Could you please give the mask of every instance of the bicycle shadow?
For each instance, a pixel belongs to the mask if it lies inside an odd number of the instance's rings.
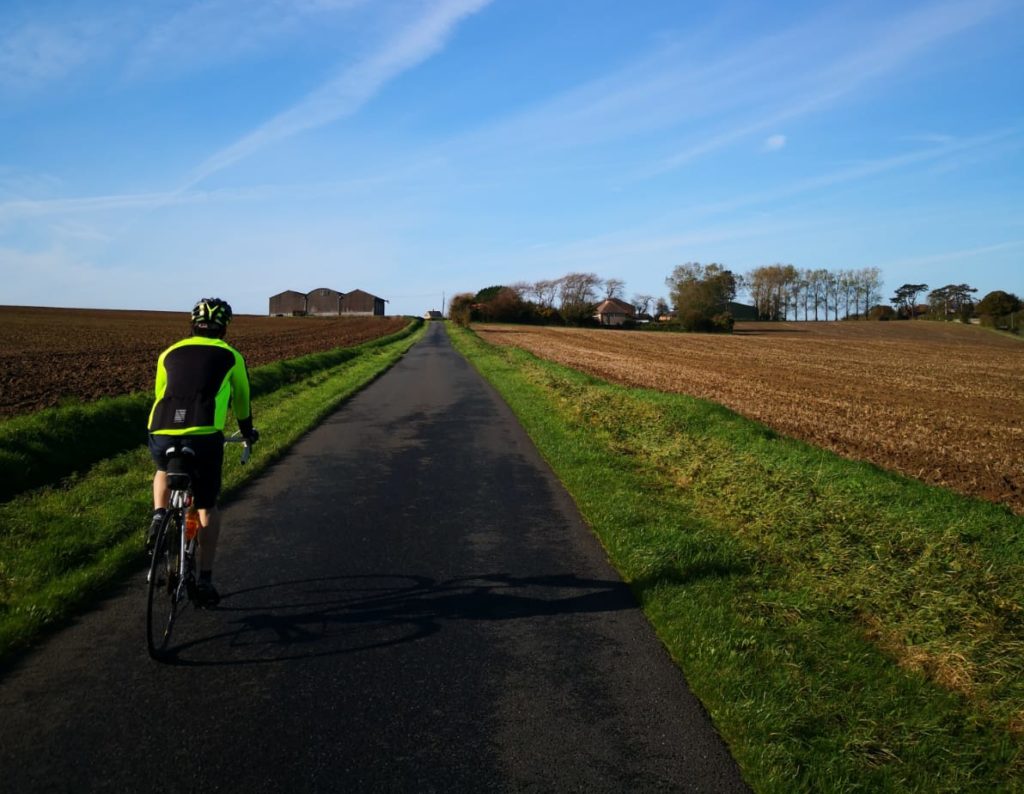
[[[390,574],[325,577],[282,582],[226,593],[219,608],[205,612],[209,619],[228,624],[222,630],[173,644],[161,661],[178,666],[230,666],[271,663],[361,652],[421,640],[442,630],[445,624],[456,621],[500,621],[583,613],[611,612],[639,608],[627,585],[620,581],[585,579],[570,574],[519,578],[500,573],[438,581],[430,577]]]

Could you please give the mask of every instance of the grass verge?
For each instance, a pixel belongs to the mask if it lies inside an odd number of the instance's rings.
[[[575,500],[731,748],[751,786],[763,792],[826,791],[1024,791],[1024,520],[1002,508],[918,483],[783,437],[716,404],[687,397],[612,385],[517,350],[490,346],[467,330],[449,327],[454,344],[502,394]]]
[[[65,405],[11,418],[0,423],[0,502],[30,489],[54,483],[62,477],[86,471],[98,462],[146,442],[146,425],[153,398],[152,393],[137,393],[85,403]],[[252,397],[258,398],[308,377],[321,370],[331,368],[360,356],[367,352],[407,337],[421,327],[423,320],[415,317],[402,331],[352,347],[335,349],[270,364],[257,368],[250,373]]]
[[[29,492],[0,505],[0,663],[7,661],[48,628],[73,615],[126,571],[138,568],[143,556],[143,533],[151,507],[152,464],[145,446],[97,463],[87,474],[72,477],[60,486]],[[232,446],[225,455],[224,496],[229,496],[287,450],[300,437],[344,401],[394,364],[426,331],[421,323],[415,332],[385,343],[373,344],[329,368],[312,370],[306,377],[263,396],[255,406],[261,439],[248,466],[242,467]]]

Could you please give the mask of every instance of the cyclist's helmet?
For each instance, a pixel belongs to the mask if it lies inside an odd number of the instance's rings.
[[[203,331],[221,331],[225,329],[232,319],[233,313],[229,304],[219,298],[202,298],[195,305],[191,314],[191,320],[193,328]]]

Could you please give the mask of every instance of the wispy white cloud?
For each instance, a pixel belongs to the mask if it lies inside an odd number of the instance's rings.
[[[786,146],[787,142],[787,136],[780,134],[775,134],[765,139],[762,145],[762,149],[767,152],[771,152],[780,150]]]
[[[7,199],[18,199],[29,197],[53,195],[64,187],[64,181],[52,174],[37,172],[31,172],[21,168],[0,165],[0,200]]]
[[[0,203],[0,224],[18,219],[59,215],[71,215],[152,208],[177,203],[197,203],[208,199],[207,194],[176,192],[155,192],[151,193],[104,195],[87,197],[34,200],[26,199],[14,200]]]
[[[75,218],[110,213],[117,215],[174,206],[228,204],[247,202],[323,200],[366,195],[367,192],[379,193],[384,188],[400,184],[407,186],[413,181],[427,180],[431,164],[427,162],[409,167],[383,171],[361,178],[308,183],[257,185],[235,188],[173,190],[158,192],[111,194],[91,196],[34,199],[14,198],[0,202],[0,233],[7,226],[29,222],[35,219],[63,219],[63,223],[72,224]],[[41,178],[41,184],[49,186],[54,183]]]
[[[901,140],[913,143],[936,144],[938,145],[951,143],[955,140],[954,136],[943,133],[920,133],[916,134],[902,136]]]
[[[5,18],[4,9],[0,9],[0,90],[27,92],[62,79],[82,69],[107,61],[115,72],[131,78],[158,76],[163,78],[231,62],[249,56],[262,57],[310,32],[341,31],[356,10],[373,5],[370,0],[184,0],[173,4],[146,2],[116,5],[113,10],[87,2],[70,3],[57,15],[50,4],[28,5],[20,19]]]
[[[819,40],[835,41],[835,55],[830,55],[813,64],[803,63],[799,72],[775,77],[781,100],[776,96],[770,105],[757,100],[754,91],[749,94],[757,114],[741,116],[733,125],[701,136],[685,148],[664,160],[654,173],[670,171],[752,135],[832,105],[841,98],[892,72],[938,44],[1011,8],[1009,0],[980,0],[972,3],[949,2],[927,5],[887,19],[861,30],[850,28],[858,34],[851,38],[850,32],[835,28],[836,20],[828,20],[833,35],[824,35],[818,30]]]
[[[354,113],[380,90],[384,85],[409,69],[418,65],[442,49],[455,28],[462,20],[489,5],[493,0],[439,0],[421,16],[405,26],[381,48],[350,67],[296,104],[210,157],[191,173],[185,182],[186,187],[194,186],[209,176],[246,158],[266,147],[305,131],[325,125]]]
[[[881,266],[895,269],[963,260],[970,260],[982,255],[1017,249],[1024,248],[1024,240],[1011,240],[973,248],[948,251],[916,257],[898,259],[882,263]]]
[[[226,62],[255,53],[263,54],[276,43],[286,41],[298,34],[331,21],[346,19],[353,10],[368,4],[370,0],[206,0],[174,4],[172,13],[165,17],[155,19],[144,30],[140,30],[138,40],[129,50],[127,69],[130,74],[140,75],[152,72],[187,71]]]
[[[861,180],[917,165],[941,162],[948,167],[954,167],[961,158],[974,158],[996,150],[997,145],[1015,141],[1020,144],[1022,131],[1019,127],[989,133],[961,140],[916,150],[889,157],[866,161],[759,192],[745,192],[735,199],[716,203],[703,202],[698,210],[692,210],[704,214],[713,214],[732,211],[745,207],[777,202],[787,198]]]
[[[657,50],[616,69],[527,107],[455,135],[439,147],[449,152],[454,163],[474,158],[494,158],[495,152],[513,149],[518,156],[505,161],[518,162],[532,154],[643,139],[644,147],[627,150],[633,153],[632,173],[622,177],[631,181],[658,176],[757,135],[762,140],[789,121],[826,109],[852,93],[906,66],[910,61],[955,35],[985,21],[1012,7],[1008,0],[980,0],[976,3],[943,2],[924,5],[913,11],[858,17],[846,8],[832,8],[789,27],[732,43],[716,26],[677,37],[666,37]]]
[[[115,266],[103,267],[72,248],[53,243],[40,250],[27,251],[9,247],[0,247],[0,277],[4,284],[4,301],[16,305],[40,305],[74,307],[120,308],[134,308],[132,301],[152,288],[152,276],[144,270],[134,267]],[[114,283],[118,289],[110,289]]]
[[[96,31],[92,26],[77,24],[60,28],[31,23],[11,29],[0,35],[0,89],[19,91],[29,90],[41,84],[63,77],[79,66],[95,57],[102,49],[102,44],[96,36]]]
[[[747,104],[751,83],[763,87],[764,72],[788,72],[798,69],[800,42],[814,38],[804,28],[770,35],[732,51],[706,52],[703,43],[711,34],[701,30],[681,38],[669,39],[655,50],[611,72],[606,73],[524,109],[482,125],[453,141],[453,146],[485,149],[509,145],[520,147],[571,147],[626,138],[702,122]]]
[[[624,264],[632,268],[641,262],[654,262],[656,267],[661,267],[665,261],[684,255],[696,246],[709,246],[789,232],[809,226],[811,222],[803,220],[780,222],[774,220],[750,221],[746,219],[710,225],[703,223],[691,228],[669,232],[649,226],[620,230],[610,233],[547,245],[533,245],[509,252],[508,257],[515,263],[539,263],[551,267],[620,267]]]

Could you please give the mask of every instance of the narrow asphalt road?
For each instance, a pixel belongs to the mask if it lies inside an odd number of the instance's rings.
[[[311,433],[227,507],[216,581],[224,597],[219,610],[187,611],[176,627],[174,653],[166,664],[150,661],[144,645],[144,575],[141,571],[104,602],[22,660],[0,680],[0,791],[61,791],[615,791],[745,791],[731,756],[558,482],[500,398],[451,347],[437,324],[402,361]]]

